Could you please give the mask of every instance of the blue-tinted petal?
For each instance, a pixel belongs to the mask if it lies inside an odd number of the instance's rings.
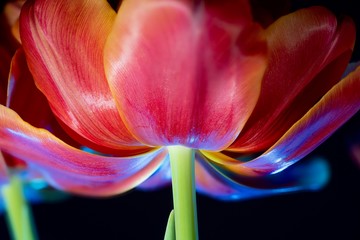
[[[315,158],[302,162],[298,163],[290,167],[283,171],[265,176],[255,177],[248,177],[233,175],[229,172],[225,172],[209,162],[205,160],[201,160],[197,161],[196,175],[197,179],[197,190],[202,193],[211,197],[221,200],[244,200],[246,199],[262,197],[298,191],[313,190],[321,189],[328,182],[330,174],[330,169],[328,164],[323,158]]]

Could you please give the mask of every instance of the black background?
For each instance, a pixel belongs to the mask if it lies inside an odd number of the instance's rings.
[[[360,166],[351,159],[349,149],[350,143],[357,140],[360,144],[360,113],[354,117],[310,155],[315,156],[323,156],[328,160],[331,166],[332,174],[329,184],[323,189],[317,192],[302,192],[237,202],[221,202],[199,194],[197,200],[200,239],[210,240],[217,239],[360,239]],[[120,196],[104,199],[97,199],[74,197],[62,202],[54,204],[39,204],[32,207],[40,240],[82,239],[163,239],[164,232],[169,212],[172,208],[172,199],[171,188],[150,192],[145,192],[134,190]],[[328,6],[337,14],[346,14],[352,16],[358,23],[357,8],[349,1],[295,1],[296,8],[319,4]],[[0,216],[0,239],[8,239],[5,218]],[[358,49],[356,47],[353,60],[359,59]]]

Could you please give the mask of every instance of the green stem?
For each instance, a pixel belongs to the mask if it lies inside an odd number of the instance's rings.
[[[2,193],[5,204],[8,222],[10,226],[13,239],[16,240],[32,240],[36,239],[34,231],[32,224],[30,210],[25,199],[23,194],[23,190],[21,181],[18,177],[12,176],[9,183],[2,188]]]
[[[170,156],[170,160],[172,177],[173,198],[174,206],[175,228],[176,240],[194,240],[198,239],[197,222],[196,202],[195,179],[195,175],[194,164],[195,154],[194,150],[181,146],[169,146],[168,148]]]
[[[173,209],[170,213],[167,224],[166,232],[165,233],[164,240],[173,240],[177,239],[175,237],[175,228],[174,217],[174,213]]]

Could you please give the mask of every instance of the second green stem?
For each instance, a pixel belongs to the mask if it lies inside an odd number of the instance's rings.
[[[2,187],[2,196],[4,200],[6,208],[9,225],[11,229],[12,235],[13,240],[32,240],[36,239],[36,234],[32,224],[32,220],[30,209],[23,194],[22,184],[20,179],[15,176],[11,176],[9,184]]]

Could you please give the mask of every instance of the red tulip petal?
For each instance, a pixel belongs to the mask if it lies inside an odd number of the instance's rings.
[[[12,109],[16,112],[26,121],[35,127],[39,127],[46,128],[49,121],[48,120],[52,114],[46,99],[42,94],[36,87],[33,81],[31,74],[28,69],[23,50],[19,49],[15,54],[12,61],[8,85],[9,85],[7,97],[7,101],[6,105]]]
[[[29,71],[22,48],[19,48],[12,60],[8,83],[9,87],[8,89],[6,105],[20,115],[23,120],[36,127],[45,128],[62,140],[73,146],[79,146],[79,144],[69,137],[62,128],[61,128],[51,110],[47,100],[43,94],[36,87],[31,74]]]
[[[103,196],[117,194],[128,190],[138,185],[152,174],[159,166],[168,153],[163,149],[154,150],[146,154],[130,157],[107,157],[88,153],[74,148],[66,144],[44,129],[35,128],[25,122],[13,111],[5,107],[0,105],[0,150],[4,151],[27,162],[30,168],[33,168],[42,172],[47,180],[51,182],[56,187],[70,192],[94,196]]]
[[[89,1],[82,0],[72,1],[68,0],[58,1],[40,1],[27,1],[23,7],[20,19],[20,30],[24,48],[30,69],[39,88],[47,98],[56,116],[69,127],[84,138],[98,145],[116,149],[128,149],[132,147],[141,145],[128,131],[120,118],[106,80],[103,65],[103,47],[115,17],[115,13],[106,1],[93,0]]]
[[[252,111],[258,97],[263,71],[265,67],[265,45],[261,39],[259,26],[252,26],[251,19],[243,20],[241,25],[235,25],[225,19],[221,19],[220,12],[212,16],[210,6],[198,9],[194,14],[191,7],[176,1],[126,1],[121,6],[112,32],[109,36],[105,50],[105,70],[123,119],[130,130],[141,141],[149,145],[170,145],[179,144],[194,148],[209,149],[221,149],[230,144],[236,137]]]
[[[230,148],[239,151],[261,151],[271,146],[327,92],[340,80],[350,58],[355,38],[355,30],[353,22],[348,17],[338,24],[334,15],[322,8],[312,8],[296,12],[280,19],[268,28],[269,47],[271,51],[268,68],[265,74],[260,98],[256,107],[236,142]]]
[[[344,79],[333,87],[308,113],[290,128],[286,134],[267,151],[265,153],[253,160],[245,163],[241,163],[225,159],[225,161],[218,157],[217,162],[221,164],[231,171],[241,174],[254,175],[254,173],[265,175],[271,173],[275,173],[291,165],[309,153],[329,137],[335,131],[350,118],[360,109],[360,96],[359,92],[360,86],[360,66],[356,71],[350,74]],[[252,174],[247,174],[249,172]]]

